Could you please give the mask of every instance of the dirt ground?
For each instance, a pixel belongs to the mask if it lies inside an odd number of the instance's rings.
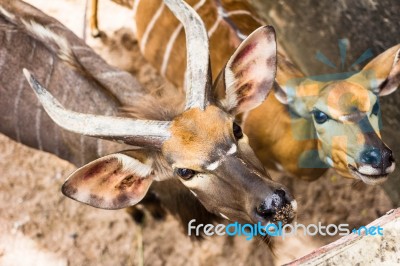
[[[190,240],[174,218],[169,214],[165,221],[160,222],[147,217],[143,226],[135,224],[125,210],[113,211],[99,210],[73,201],[63,196],[60,189],[65,177],[74,170],[74,166],[50,154],[33,150],[0,135],[0,265],[137,265],[143,260],[146,265],[279,265],[304,255],[316,248],[333,241],[336,237],[307,237],[299,236],[277,241],[274,256],[260,240],[246,241],[244,237],[212,237],[199,242]],[[299,213],[298,222],[305,224],[316,223],[331,224],[348,223],[352,227],[364,225],[383,214],[393,207],[381,187],[373,187],[347,180],[330,171],[327,175],[312,183],[284,178],[273,172],[273,176],[291,188],[298,201]],[[100,26],[106,33],[108,37],[97,41],[88,36],[87,42],[109,62],[135,74],[145,86],[160,86],[163,82],[154,69],[146,63],[140,55],[137,45],[130,30],[122,27],[132,27],[131,15],[129,11],[105,0],[100,2]],[[82,36],[84,1],[80,0],[47,1],[42,0],[27,1],[50,15],[55,17],[74,31],[78,36]]]

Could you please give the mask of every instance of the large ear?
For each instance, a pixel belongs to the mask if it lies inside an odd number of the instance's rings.
[[[275,82],[273,87],[274,91],[274,95],[276,99],[280,102],[285,105],[291,104],[295,100],[299,90],[301,87],[303,82],[305,81],[309,84],[310,80],[301,78],[302,79],[296,78],[288,80],[284,85],[277,84],[279,82]]]
[[[134,205],[140,201],[146,194],[154,176],[150,161],[145,158],[134,158],[122,153],[117,153],[102,157],[78,169],[69,176],[62,187],[63,194],[75,200],[98,208],[107,209],[119,209]]]
[[[363,68],[362,72],[370,79],[377,80],[373,86],[377,93],[381,96],[385,96],[392,93],[399,87],[400,83],[400,44],[387,50],[379,55],[375,58]]]
[[[223,108],[234,115],[253,109],[262,103],[266,98],[271,89],[275,79],[276,71],[276,63],[277,62],[275,32],[273,26],[265,26],[257,29],[243,41],[231,57],[217,81],[215,86],[217,90],[222,90],[221,87],[225,89],[224,97],[220,97],[220,102]]]
[[[284,86],[281,87],[276,81],[274,84],[274,95],[278,101],[282,103],[283,104],[287,105],[288,104],[292,101],[292,96],[291,98],[287,91],[287,88]]]
[[[295,108],[298,114],[305,112],[309,113],[305,108],[305,106],[297,104],[293,104],[296,99],[300,99],[302,98],[306,99],[310,97],[315,97],[319,95],[319,92],[324,83],[319,81],[306,78],[296,78],[288,79],[284,85],[280,85],[275,81],[274,88],[274,94],[277,100],[283,104],[292,106],[292,108]]]

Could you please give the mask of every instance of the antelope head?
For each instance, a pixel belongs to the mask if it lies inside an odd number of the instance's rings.
[[[211,92],[211,82],[208,41],[204,26],[198,14],[182,0],[164,0],[167,5],[184,26],[186,34],[187,52],[186,87],[186,103],[184,111],[169,121],[155,121],[77,113],[63,108],[60,103],[49,94],[28,71],[24,70],[26,77],[49,116],[60,126],[65,129],[76,133],[125,143],[139,148],[108,155],[98,159],[78,169],[69,176],[62,188],[62,192],[68,197],[95,207],[109,209],[123,208],[137,204],[144,197],[153,181],[177,178],[195,195],[208,211],[224,218],[248,223],[291,222],[295,216],[297,207],[296,202],[282,185],[272,181],[260,162],[256,157],[240,127],[235,121],[235,116],[254,108],[264,101],[273,84],[276,70],[276,49],[275,34],[272,27],[261,27],[247,38],[232,56],[227,64],[224,82],[226,86],[226,94],[221,98],[215,98]]]
[[[395,162],[392,152],[382,140],[380,133],[380,114],[379,97],[387,95],[395,91],[400,83],[400,63],[399,58],[400,44],[379,55],[359,72],[350,76],[345,79],[325,82],[308,79],[297,80],[291,84],[278,89],[275,95],[282,103],[287,104],[294,117],[307,120],[315,132],[319,143],[318,153],[321,160],[338,171],[341,175],[351,178],[360,179],[367,184],[376,184],[385,181],[388,175],[395,170]]]

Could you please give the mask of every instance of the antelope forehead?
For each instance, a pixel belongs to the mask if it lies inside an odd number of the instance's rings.
[[[330,97],[335,98],[339,98],[343,96],[344,95],[350,95],[354,96],[358,98],[369,98],[372,93],[369,87],[369,85],[365,85],[360,83],[355,82],[343,81],[338,81],[329,85],[326,91],[326,92]]]
[[[377,100],[377,96],[370,91],[359,84],[348,82],[343,81],[334,83],[324,90],[321,96],[323,96],[317,101],[316,108],[317,108],[325,112],[333,118],[335,119],[342,120],[347,117],[351,117],[357,113],[365,113],[370,111],[373,105]],[[321,106],[321,108],[317,107]]]
[[[171,125],[171,131],[173,135],[190,134],[199,137],[203,135],[209,135],[213,137],[217,135],[225,134],[227,130],[226,126],[232,122],[232,118],[222,110],[220,108],[210,105],[205,110],[201,110],[198,108],[189,109],[174,119]]]
[[[218,141],[212,140],[200,142],[195,142],[183,143],[177,140],[169,140],[164,143],[163,148],[163,153],[169,163],[176,167],[181,168],[188,168],[193,170],[200,171],[205,168],[209,170],[216,169],[219,165],[219,160],[228,153],[233,154],[237,149],[236,144],[230,145],[224,140]],[[211,165],[209,169],[209,165]]]
[[[204,111],[197,108],[189,109],[173,120],[170,129],[171,137],[163,143],[163,153],[168,159],[170,163],[187,167],[195,167],[202,168],[208,162],[213,162],[219,159],[220,155],[225,153],[231,148],[233,141],[233,137],[231,136],[233,119],[218,107],[210,105]]]

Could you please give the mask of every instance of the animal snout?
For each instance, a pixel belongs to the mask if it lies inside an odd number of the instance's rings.
[[[361,153],[360,158],[360,162],[363,164],[370,165],[374,168],[378,169],[382,169],[382,173],[386,171],[386,168],[390,167],[395,160],[394,159],[392,151],[389,148],[385,147],[381,149],[375,148],[371,148],[366,150]]]
[[[281,222],[285,223],[291,222],[295,215],[295,211],[291,203],[294,199],[292,197],[285,189],[281,188],[275,190],[272,194],[263,200],[256,209],[257,215],[270,222],[283,221]]]

